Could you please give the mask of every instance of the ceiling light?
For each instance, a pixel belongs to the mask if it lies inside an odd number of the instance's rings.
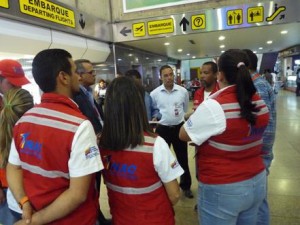
[[[165,42],[167,43],[165,43],[163,44],[167,46],[171,44],[169,42]]]
[[[222,50],[221,53],[224,53],[226,51]]]
[[[220,45],[220,48],[225,48],[225,45]]]
[[[287,30],[283,30],[282,32],[281,30],[281,34],[287,34],[289,32]]]
[[[271,40],[267,41],[267,44],[272,44],[273,42],[274,41]]]
[[[122,59],[120,58],[116,59],[119,61],[122,61]]]
[[[181,49],[176,50],[179,52],[180,52],[184,51]]]
[[[146,57],[147,61],[149,58],[150,57]]]
[[[259,50],[262,50],[263,48],[264,47],[259,47]]]
[[[189,53],[185,54],[188,56],[191,54]]]
[[[218,39],[221,41],[225,39],[225,36],[220,36]]]
[[[132,54],[128,54],[129,57],[130,55],[130,57],[134,55]]]
[[[160,62],[163,60],[159,59],[156,61]]]
[[[195,57],[197,56],[192,56],[193,59],[197,58]]]
[[[258,51],[253,51],[254,54],[258,53],[256,52]]]

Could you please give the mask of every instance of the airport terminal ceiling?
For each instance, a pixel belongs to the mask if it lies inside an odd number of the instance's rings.
[[[293,46],[300,44],[300,40],[299,36],[300,32],[300,23],[294,22],[296,23],[281,24],[277,25],[245,28],[221,31],[215,31],[203,33],[190,34],[165,37],[153,39],[146,39],[133,41],[123,42],[123,44],[162,55],[181,60],[196,58],[200,58],[215,57],[220,55],[222,51],[233,48],[243,49],[247,48],[258,53],[278,52]],[[225,40],[219,40],[219,36],[224,36]],[[272,41],[272,43],[268,45],[267,41]],[[182,49],[182,51],[178,53],[178,49]],[[168,46],[164,44],[168,42]]]

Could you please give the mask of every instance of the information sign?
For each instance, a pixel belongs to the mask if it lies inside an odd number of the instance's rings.
[[[8,0],[0,0],[0,7],[7,8],[9,8],[9,5]]]
[[[140,22],[142,23],[137,23],[133,24],[132,31],[133,29],[133,36],[136,37],[142,37],[146,35],[145,24],[144,22]]]
[[[25,14],[43,19],[49,21],[71,27],[75,28],[75,15],[73,11],[68,9],[61,6],[45,0],[41,0],[37,1],[33,0],[20,0],[20,11]]]
[[[227,25],[230,26],[237,25],[241,25],[243,22],[243,13],[242,9],[238,9],[234,10],[228,10],[227,13]]]
[[[151,35],[156,35],[160,34],[173,33],[174,31],[174,23],[172,18],[170,18],[168,19],[159,20],[153,21],[149,21],[148,24],[148,34]]]

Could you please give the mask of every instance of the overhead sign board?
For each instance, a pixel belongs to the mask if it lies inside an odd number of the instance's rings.
[[[33,0],[20,0],[20,11],[25,14],[53,22],[56,23],[71,27],[75,27],[75,16],[74,11],[70,10],[59,5],[53,3],[46,0],[41,0],[37,1]]]
[[[228,10],[227,13],[227,25],[230,26],[237,25],[241,25],[243,22],[243,13],[242,9],[237,9],[233,10]]]
[[[133,29],[132,27],[133,32],[133,36],[136,37],[142,37],[146,35],[146,30],[145,23],[143,22],[141,23],[137,23],[133,24]]]
[[[9,5],[8,0],[0,0],[0,7],[7,8],[9,8]]]
[[[62,3],[57,0],[0,0],[0,14],[1,18],[6,18],[19,21],[23,23],[27,23],[48,28],[91,38],[101,41],[111,42],[113,39],[113,29],[110,21],[94,16]],[[125,34],[130,31],[124,30]],[[132,24],[128,27],[131,28]]]
[[[201,14],[197,15],[192,15],[191,19],[192,23],[192,30],[194,30],[205,29],[206,27],[206,19],[205,14]]]
[[[256,7],[252,7],[248,8],[247,13],[247,22],[250,23],[259,23],[264,21],[264,8],[262,6],[258,6]]]
[[[167,18],[169,19],[159,20],[149,21],[147,25],[148,25],[148,34],[151,35],[157,35],[162,34],[173,33],[174,31],[174,26],[173,19],[171,18]]]
[[[163,37],[177,35],[182,35],[205,32],[243,28],[248,28],[258,26],[266,26],[278,24],[300,22],[300,15],[299,11],[300,5],[300,1],[290,0],[277,0],[276,3],[272,1],[256,4],[257,3],[252,3],[233,6],[227,6],[215,9],[205,9],[193,12],[189,12],[180,14],[168,15],[154,18],[150,18],[135,20],[113,24],[113,29],[114,41],[119,42],[151,38]],[[127,28],[132,28],[132,32]],[[140,27],[143,30],[139,30]],[[145,26],[140,25],[145,24]]]

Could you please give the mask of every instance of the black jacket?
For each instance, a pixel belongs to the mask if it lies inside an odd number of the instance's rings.
[[[102,130],[102,126],[99,120],[98,115],[94,108],[90,102],[88,96],[86,96],[84,92],[80,88],[80,92],[74,97],[74,101],[78,104],[80,111],[89,119],[92,124],[96,134],[100,133]],[[94,100],[94,103],[103,121],[104,117],[104,115],[102,107]]]

